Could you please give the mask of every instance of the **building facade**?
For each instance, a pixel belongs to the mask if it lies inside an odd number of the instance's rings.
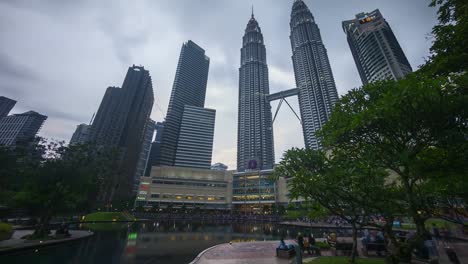
[[[89,140],[99,145],[116,146],[118,145],[120,137],[120,133],[118,131],[117,123],[119,112],[117,111],[117,107],[120,100],[121,94],[121,88],[117,87],[108,87],[104,95],[96,115],[90,128],[89,129]]]
[[[161,166],[159,167],[153,166],[149,177],[142,177],[136,201],[137,206],[168,208],[185,208],[189,209],[194,208],[207,209],[226,210],[230,210],[232,190],[232,172],[190,168],[167,166]]]
[[[239,213],[260,214],[271,211],[273,205],[285,205],[288,203],[287,192],[287,185],[285,180],[282,176],[277,180],[273,180],[273,169],[261,170],[245,172],[237,172],[233,174],[232,201],[234,211]]]
[[[87,142],[89,137],[89,129],[90,125],[85,124],[82,124],[78,125],[70,140],[70,145],[83,144]]]
[[[161,145],[162,135],[164,128],[164,123],[166,122],[156,122],[155,127],[156,135],[154,140],[151,144],[151,147],[149,156],[147,164],[144,175],[149,176],[151,171],[151,167],[154,166],[160,166],[161,156]]]
[[[220,162],[216,163],[212,165],[211,166],[211,170],[213,170],[226,171],[228,168],[228,166],[222,163],[218,163]]]
[[[33,142],[38,132],[47,118],[47,116],[38,113],[33,111],[29,111],[21,114],[16,114],[4,117],[0,119],[0,145],[12,146],[18,143],[28,143]]]
[[[176,153],[176,158],[173,166],[206,169],[210,169],[211,165],[215,120],[216,110],[186,105],[185,105],[183,113],[179,136]]]
[[[135,194],[137,193],[140,180],[141,177],[143,177],[146,169],[149,158],[151,147],[152,142],[156,124],[154,120],[148,119],[148,120],[145,127],[144,139],[140,153],[136,171],[135,174],[133,189]]]
[[[343,30],[347,36],[347,40],[363,84],[367,84],[378,80],[393,79],[401,79],[407,74],[412,72],[412,68],[408,61],[391,28],[378,9],[368,13],[361,13],[356,15],[354,19],[342,22]]]
[[[176,159],[176,155],[183,115],[185,106],[205,107],[204,106],[209,67],[209,59],[205,54],[205,50],[190,40],[183,44],[180,55],[176,72],[169,104],[164,127],[164,131],[161,142],[161,159],[160,164],[170,166],[174,166]]]
[[[138,66],[133,65],[128,70],[121,88],[111,87],[107,89],[95,118],[91,127],[90,141],[98,145],[117,148],[120,152],[118,160],[118,172],[110,185],[117,189],[109,192],[110,196],[100,198],[105,200],[120,199],[126,199],[131,197],[133,189],[135,176],[142,148],[145,141],[145,130],[152,108],[154,100],[153,90],[151,77],[148,71],[142,66]]]
[[[334,105],[338,99],[338,95],[328,57],[326,49],[322,41],[320,31],[311,12],[303,0],[295,0],[292,8],[290,24],[290,38],[292,50],[292,58],[296,83],[299,93],[298,97],[302,123],[305,146],[316,149],[321,147],[320,141],[315,134],[325,123],[329,118],[331,112]]]
[[[241,52],[241,64],[239,70],[239,87],[238,110],[237,151],[237,170],[241,172],[250,169],[270,169],[274,166],[274,149],[271,107],[269,102],[266,97],[269,93],[269,86],[268,69],[266,57],[266,50],[261,30],[252,12],[252,15],[247,25],[243,38]],[[257,164],[254,168],[248,164]]]
[[[16,103],[16,101],[6,97],[2,96],[0,96],[0,118],[5,117],[7,116]]]

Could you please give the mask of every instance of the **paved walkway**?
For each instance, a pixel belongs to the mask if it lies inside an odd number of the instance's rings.
[[[0,241],[0,255],[5,254],[16,251],[32,249],[39,247],[47,246],[55,244],[67,242],[88,237],[93,235],[93,233],[88,231],[72,230],[69,231],[71,235],[70,237],[62,239],[46,240],[42,241],[38,240],[26,240],[21,237],[32,234],[34,230],[15,230],[12,236],[9,240]],[[51,230],[51,235],[55,235],[55,230]]]
[[[295,257],[288,260],[286,259],[281,259],[276,257],[276,248],[279,242],[277,241],[263,241],[261,242],[254,242],[232,243],[221,244],[210,248],[200,253],[197,257],[191,264],[268,264],[286,264],[295,263]],[[286,240],[286,244],[296,244],[293,240]]]

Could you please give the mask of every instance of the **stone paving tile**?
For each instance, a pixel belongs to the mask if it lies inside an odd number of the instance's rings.
[[[225,264],[260,264],[273,263],[282,264],[293,263],[295,258],[289,260],[277,258],[276,255],[276,248],[279,243],[278,241],[265,241],[263,242],[247,242],[241,243],[223,244],[213,247],[202,254],[198,260],[192,263],[201,264],[210,264],[214,263]],[[294,244],[296,243],[290,240],[285,242],[288,244]]]

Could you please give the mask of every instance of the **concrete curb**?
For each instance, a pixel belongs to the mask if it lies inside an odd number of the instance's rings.
[[[42,242],[36,241],[34,243],[30,243],[24,244],[26,243],[17,244],[13,246],[9,247],[0,248],[0,256],[24,251],[28,251],[34,249],[42,248],[56,245],[60,244],[64,244],[74,242],[83,239],[88,238],[94,235],[94,233],[92,232],[84,231],[80,230],[74,232],[78,232],[83,233],[81,236],[77,237],[72,237],[63,239],[51,240],[47,240]]]

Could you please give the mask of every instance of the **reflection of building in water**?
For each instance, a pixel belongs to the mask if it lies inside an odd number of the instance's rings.
[[[243,172],[234,173],[233,176],[232,198],[233,210],[241,212],[258,214],[271,213],[271,209],[272,205],[284,205],[288,203],[287,192],[287,187],[285,179],[281,177],[276,181],[272,179],[273,175],[273,170],[271,169],[266,170]]]
[[[142,177],[136,202],[138,207],[139,205],[149,207],[157,206],[161,208],[166,208],[170,207],[175,208],[189,208],[218,209],[225,210],[230,209],[232,189],[232,172],[228,171],[221,171],[206,169],[200,169],[177,167],[161,166],[163,167],[153,167],[149,177]]]

